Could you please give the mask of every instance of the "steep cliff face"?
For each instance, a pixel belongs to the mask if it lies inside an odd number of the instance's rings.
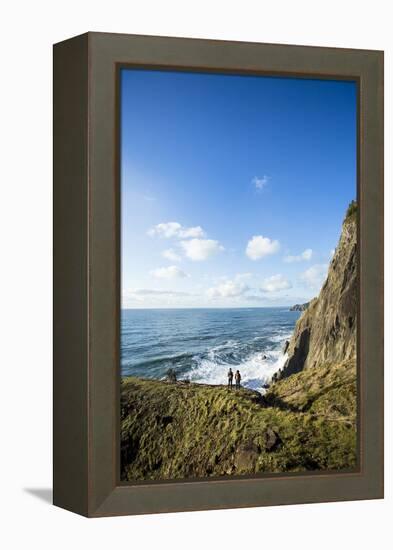
[[[298,321],[287,351],[288,359],[282,370],[277,373],[277,379],[285,378],[304,369],[315,368],[327,363],[337,363],[356,358],[357,296],[357,249],[356,210],[352,207],[343,224],[340,240],[329,267],[327,279],[318,297],[312,300]]]

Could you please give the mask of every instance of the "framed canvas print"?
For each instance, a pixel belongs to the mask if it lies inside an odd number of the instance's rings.
[[[383,53],[375,51],[289,46],[96,33],[87,33],[54,46],[54,504],[89,517],[376,498],[383,497]]]

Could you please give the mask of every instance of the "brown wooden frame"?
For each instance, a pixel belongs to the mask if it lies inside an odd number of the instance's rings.
[[[88,33],[54,45],[54,432],[54,504],[89,517],[362,499],[383,498],[383,52],[372,51],[97,33]],[[119,483],[119,329],[120,293],[119,212],[118,71],[121,66],[128,66],[250,74],[278,75],[356,80],[358,84],[358,160],[360,320],[358,369],[360,374],[359,397],[359,440],[360,466],[357,471],[343,473],[323,472],[305,474],[128,484]]]

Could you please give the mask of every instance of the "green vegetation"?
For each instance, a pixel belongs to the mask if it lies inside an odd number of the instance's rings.
[[[305,371],[274,384],[264,397],[251,390],[228,391],[227,387],[165,382],[132,378],[123,378],[121,390],[121,418],[122,480],[167,479],[275,472],[292,472],[308,470],[353,468],[356,464],[355,397],[356,393],[354,361],[339,366],[327,366],[316,373]]]
[[[352,200],[347,209],[345,219],[344,221],[346,222],[352,220],[356,218],[358,209],[358,204],[356,200]]]
[[[271,406],[282,406],[297,412],[307,412],[321,415],[328,419],[340,420],[354,426],[356,421],[356,363],[354,359],[335,364],[328,363],[313,369],[307,369],[297,374],[281,380],[272,386],[264,397],[265,401]]]

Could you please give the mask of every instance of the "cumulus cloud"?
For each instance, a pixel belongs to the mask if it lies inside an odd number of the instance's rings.
[[[299,262],[304,261],[308,261],[312,258],[313,253],[312,249],[309,248],[304,250],[301,254],[297,255],[289,255],[285,257],[284,256],[284,261],[288,263]]]
[[[181,257],[172,249],[167,249],[162,252],[162,256],[166,259],[172,262],[179,262],[181,261]]]
[[[270,179],[267,175],[263,175],[262,177],[255,176],[252,178],[252,182],[256,189],[258,190],[262,190],[267,184]]]
[[[167,279],[184,278],[189,276],[177,266],[171,265],[172,266],[158,268],[149,272],[153,277],[161,279]]]
[[[181,241],[180,244],[184,252],[186,257],[194,261],[202,261],[206,260],[211,257],[224,250],[224,247],[220,245],[219,241],[208,239],[201,239],[195,238],[185,241]]]
[[[122,292],[122,307],[166,307],[188,305],[192,306],[192,304],[201,299],[197,293],[184,292],[173,290],[161,290],[145,288],[136,288],[132,289],[127,289]]]
[[[252,278],[252,273],[246,272],[244,273],[239,273],[235,275],[235,279],[238,280],[246,280]]]
[[[158,236],[157,237],[169,239],[170,238],[186,239],[191,238],[199,238],[204,236],[204,231],[200,226],[192,227],[183,227],[180,223],[176,222],[167,222],[165,223],[160,223],[154,226],[148,231],[148,235],[152,237]]]
[[[264,279],[260,287],[261,291],[269,293],[290,289],[292,285],[283,275],[278,274]]]
[[[250,288],[243,282],[236,280],[227,280],[214,287],[208,289],[206,293],[209,298],[235,298],[244,295]]]
[[[249,241],[246,248],[246,254],[249,258],[253,260],[257,260],[269,255],[276,253],[280,248],[280,244],[278,240],[271,240],[270,238],[259,235],[260,236],[253,236]]]
[[[323,284],[326,278],[328,268],[328,264],[317,264],[312,266],[303,273],[302,273],[300,277],[304,284],[310,289],[319,291]]]

